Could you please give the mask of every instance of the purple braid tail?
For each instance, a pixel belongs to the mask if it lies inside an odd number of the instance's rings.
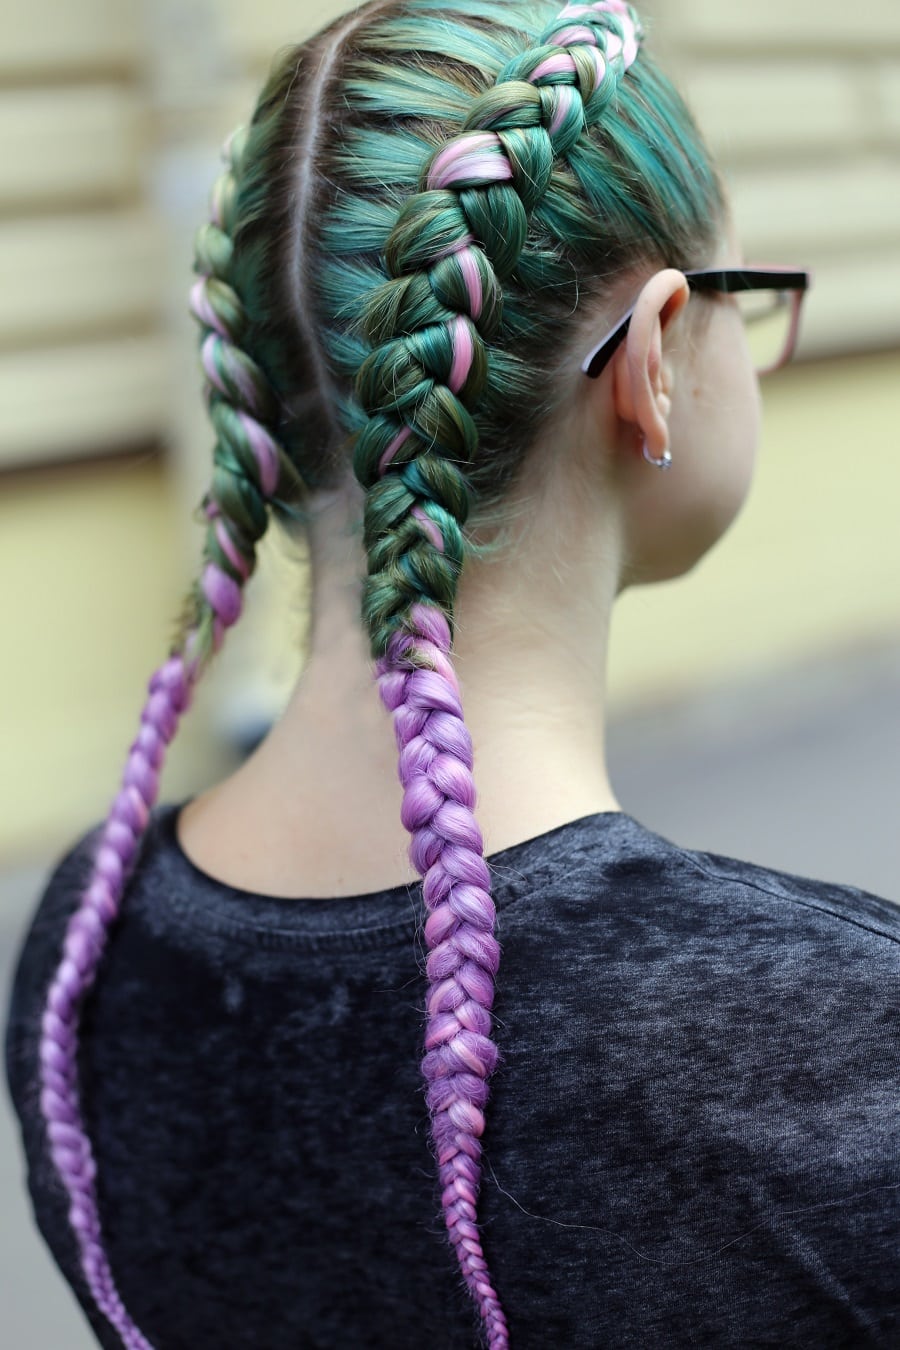
[[[393,716],[404,795],[401,818],[412,836],[409,858],[423,877],[423,895],[429,914],[424,930],[428,950],[424,1074],[446,1224],[465,1282],[477,1305],[487,1332],[489,1350],[506,1350],[509,1343],[507,1323],[487,1268],[476,1220],[485,1107],[489,1094],[487,1080],[501,1057],[490,1036],[495,974],[499,967],[500,947],[494,935],[495,907],[490,895],[490,872],[483,856],[483,837],[473,814],[475,799],[472,739],[463,719],[458,682],[449,657],[451,638],[448,622],[440,609],[422,603],[411,606],[408,631],[394,633],[376,665],[380,697]]]
[[[76,1237],[82,1269],[97,1306],[115,1328],[127,1350],[154,1350],[151,1344],[132,1321],[115,1286],[102,1238],[95,1182],[97,1167],[80,1108],[76,1071],[80,1009],[96,975],[113,924],[119,914],[123,892],[156,799],[166,749],[192,699],[194,687],[202,670],[195,656],[197,629],[188,633],[184,652],[173,654],[151,678],[139,732],[131,746],[122,781],[96,849],[90,881],[68,923],[61,960],[51,982],[43,1018],[40,1048],[41,1109],[45,1119],[52,1159],[70,1200],[68,1216]],[[204,592],[215,613],[213,632],[214,650],[220,647],[226,626],[239,617],[241,594],[231,579],[211,565],[204,578]]]

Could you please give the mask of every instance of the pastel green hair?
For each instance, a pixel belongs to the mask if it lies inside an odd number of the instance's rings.
[[[198,232],[191,309],[200,322],[206,400],[216,436],[211,483],[198,512],[205,529],[203,567],[184,604],[169,657],[151,678],[147,703],[49,994],[42,1043],[42,1108],[89,1288],[125,1346],[149,1350],[154,1306],[125,1310],[107,1260],[95,1186],[96,1164],[80,1111],[75,1065],[79,1013],[115,924],[158,788],[164,755],[201,674],[240,612],[257,545],[272,519],[293,532],[315,519],[317,494],[357,483],[362,489],[360,610],[383,703],[393,716],[411,860],[423,878],[427,959],[422,976],[425,1089],[445,1228],[490,1347],[500,1350],[515,1339],[515,1309],[504,1311],[490,1273],[476,1217],[489,1080],[501,1059],[490,1017],[500,960],[489,872],[475,815],[474,755],[451,658],[455,597],[466,556],[492,557],[502,547],[512,491],[535,453],[565,421],[584,352],[586,317],[601,311],[620,280],[651,266],[698,267],[711,261],[724,227],[721,184],[685,105],[642,46],[640,22],[623,0],[558,6],[557,0],[373,0],[276,57],[249,124],[229,137],[208,223]]]

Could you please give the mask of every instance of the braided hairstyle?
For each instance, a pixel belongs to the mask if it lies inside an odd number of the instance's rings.
[[[533,446],[571,396],[587,330],[583,314],[620,276],[651,262],[683,268],[707,262],[721,233],[724,195],[684,102],[640,47],[643,32],[635,12],[621,0],[558,7],[556,0],[371,0],[308,41],[279,52],[250,121],[225,142],[225,171],[212,189],[212,220],[198,231],[191,310],[200,323],[206,402],[216,435],[212,480],[197,513],[206,530],[201,573],[185,601],[168,659],[154,674],[118,792],[98,841],[91,878],[69,924],[41,1023],[41,1106],[90,1291],[126,1347],[150,1348],[120,1299],[103,1245],[92,1148],[82,1119],[75,1068],[80,1014],[116,920],[157,792],[164,756],[199,678],[241,612],[243,591],[270,518],[291,533],[312,523],[317,493],[356,484],[363,492],[362,539],[367,564],[360,605],[381,699],[393,716],[410,859],[423,878],[427,946],[423,1076],[446,1231],[491,1348],[509,1346],[507,1322],[486,1263],[476,1217],[489,1078],[500,1061],[490,1018],[500,954],[482,837],[474,815],[473,751],[451,658],[456,590],[466,554],[489,557],[503,542],[475,543],[477,531],[504,521],[503,508]]]

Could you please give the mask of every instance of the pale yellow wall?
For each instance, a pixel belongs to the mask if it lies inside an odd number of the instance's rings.
[[[900,137],[900,3],[896,0],[868,0],[852,17],[842,0],[754,0],[753,4],[715,4],[708,0],[650,0],[650,35],[687,97],[725,174],[748,259],[802,264],[816,270],[816,285],[807,305],[800,352],[815,355],[900,344]]]
[[[164,224],[151,203],[147,180],[155,143],[145,83],[140,0],[1,0],[0,9],[0,358],[0,470],[82,455],[115,452],[124,446],[164,434],[168,354],[161,338]]]
[[[199,531],[189,517],[207,478],[211,439],[201,404],[193,322],[187,314],[192,230],[202,217],[222,138],[248,111],[270,54],[282,42],[302,38],[346,5],[232,0],[215,7],[181,0],[55,0],[40,7],[2,0],[5,38],[0,52],[0,463],[21,468],[0,477],[0,632],[0,723],[5,771],[0,780],[0,863],[55,847],[106,812],[132,740],[150,672],[165,657],[173,618],[199,553]],[[874,0],[856,28],[836,0],[766,0],[752,9],[675,0],[659,12],[654,38],[671,55],[725,165],[749,250],[818,267],[806,330],[808,351],[883,349],[868,355],[798,366],[768,383],[764,441],[753,491],[738,521],[690,577],[624,595],[614,617],[609,691],[613,711],[749,672],[897,632],[900,604],[898,381],[900,220],[900,5]],[[277,706],[299,670],[304,608],[302,570],[285,568],[267,544],[244,617],[176,741],[162,786],[165,798],[200,787],[224,767],[220,721],[237,695]],[[65,463],[88,453],[101,456],[88,465]]]

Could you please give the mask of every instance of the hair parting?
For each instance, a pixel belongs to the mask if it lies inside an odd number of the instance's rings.
[[[312,215],[310,203],[314,185],[314,171],[319,144],[325,129],[323,106],[324,93],[337,73],[345,44],[362,24],[369,22],[379,9],[389,7],[394,0],[378,0],[375,7],[359,6],[327,29],[328,41],[310,83],[309,101],[311,112],[302,129],[296,153],[298,168],[296,217],[289,274],[296,279],[296,321],[309,353],[316,388],[332,431],[339,439],[344,438],[335,414],[336,396],[331,375],[321,353],[316,332],[310,321],[310,306],[307,300],[308,277],[307,273],[306,226]]]

